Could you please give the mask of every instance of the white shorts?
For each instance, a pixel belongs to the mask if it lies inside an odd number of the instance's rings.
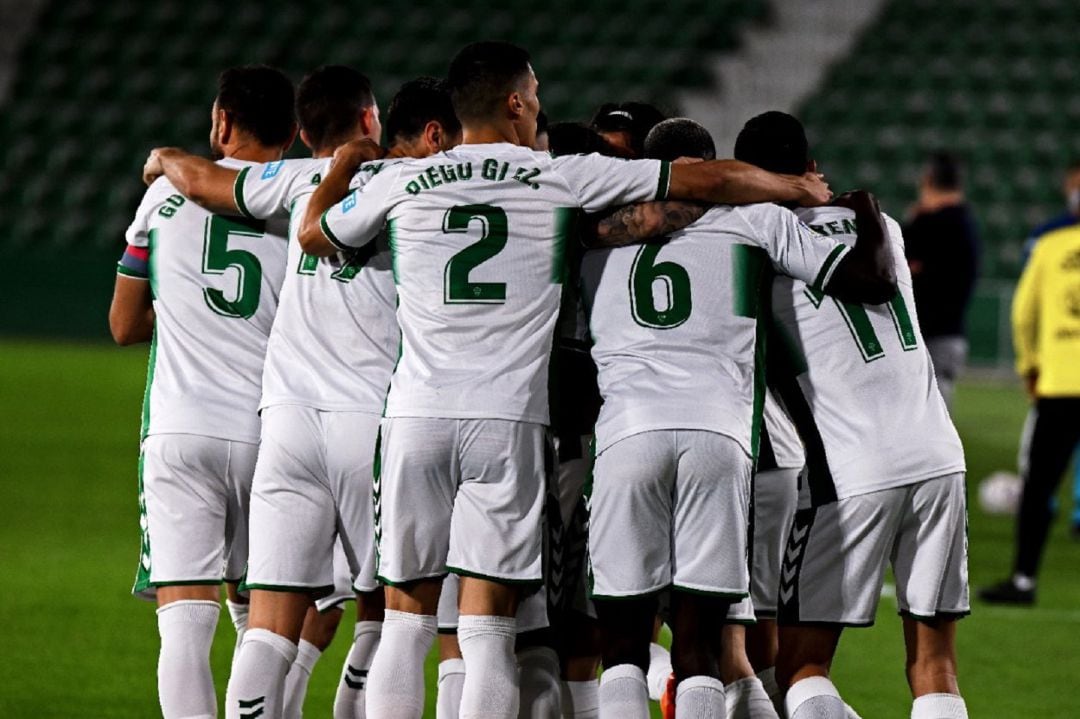
[[[751,596],[753,600],[753,610],[758,618],[769,618],[776,617],[781,566],[786,542],[798,501],[798,479],[801,469],[780,468],[759,472],[755,475],[753,485],[753,515],[751,563]]]
[[[319,596],[332,593],[335,585],[334,546],[339,536],[357,591],[373,591],[378,586],[374,578],[373,468],[380,417],[362,412],[329,412],[296,405],[275,405],[262,410],[262,438],[252,491],[250,518],[250,553],[247,588],[310,592]]]
[[[722,434],[695,430],[649,431],[625,438],[604,450],[596,459],[590,506],[589,550],[592,568],[592,597],[611,598],[645,595],[671,587],[739,600],[749,594],[748,541],[751,474],[751,459],[736,441]]]
[[[133,593],[142,598],[154,599],[157,586],[197,584],[220,584],[223,580],[235,582],[242,578],[248,557],[248,504],[258,445],[196,435],[163,434],[149,436],[143,440],[140,461],[141,556]]]
[[[397,417],[383,420],[381,440],[381,465],[376,492],[376,508],[379,580],[391,585],[453,573],[475,576],[506,583],[539,583],[542,579],[543,516],[546,486],[553,462],[544,426],[537,424],[494,419],[450,419]]]
[[[843,499],[826,505],[797,511],[789,535],[782,571],[778,619],[782,624],[821,623],[866,626],[873,624],[887,562],[892,564],[900,613],[922,619],[963,616],[969,613],[965,484],[963,474],[956,474],[908,485]]]
[[[522,596],[516,615],[516,632],[520,634],[549,628],[548,609],[548,594],[543,586],[535,591],[525,590],[529,593]],[[458,605],[460,578],[457,574],[448,574],[443,580],[437,613],[438,633],[456,633],[458,627],[459,615]]]
[[[352,572],[340,538],[334,544],[333,568],[334,584],[333,591],[328,595],[316,599],[314,603],[318,612],[326,612],[335,608],[340,608],[343,604],[356,598],[356,593],[353,588]]]

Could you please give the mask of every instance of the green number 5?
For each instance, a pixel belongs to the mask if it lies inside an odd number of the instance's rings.
[[[228,218],[214,215],[207,221],[203,249],[202,272],[207,275],[224,275],[231,267],[237,270],[236,288],[232,299],[228,299],[223,291],[215,288],[203,288],[204,299],[211,310],[223,316],[247,319],[253,316],[258,308],[261,290],[262,271],[261,264],[255,255],[245,250],[228,249],[229,236],[263,237],[265,222],[235,218]]]
[[[507,244],[507,216],[501,208],[486,205],[467,205],[450,208],[444,216],[443,233],[466,233],[473,220],[481,221],[482,234],[479,240],[456,253],[447,264],[444,271],[444,302],[448,304],[500,304],[506,301],[506,284],[499,282],[472,282],[469,278],[470,272],[479,265],[497,255]]]

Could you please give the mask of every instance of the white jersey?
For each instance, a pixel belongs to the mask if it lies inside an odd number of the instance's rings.
[[[906,264],[901,230],[894,220],[886,219],[900,293],[890,303],[874,306],[838,302],[797,280],[778,277],[773,286],[773,311],[778,330],[770,359],[786,367],[789,379],[776,386],[806,445],[808,472],[802,487],[801,504],[819,506],[828,502],[964,471],[963,447],[939,392],[915,311],[910,272]],[[854,212],[845,208],[825,207],[798,211],[800,218],[823,236],[851,245],[855,240]]]
[[[143,419],[143,435],[173,433],[192,434],[244,442],[257,442],[260,434],[258,407],[264,358],[285,269],[286,251],[286,225],[213,215],[185,198],[163,177],[149,187],[126,234],[129,247],[145,249],[149,256],[148,272],[156,319],[150,358]],[[253,164],[227,159],[218,163],[229,168],[242,168]]]
[[[774,391],[770,388],[765,394],[763,421],[765,430],[757,468],[758,471],[781,469],[803,468],[805,462],[805,452],[796,428],[782,405],[775,396]],[[765,445],[766,438],[769,443]]]
[[[405,161],[376,175],[362,190],[351,194],[323,215],[322,227],[329,240],[343,249],[363,246],[388,224],[399,298],[398,319],[402,334],[402,353],[393,377],[385,413],[390,417],[491,418],[548,424],[547,388],[549,359],[565,268],[565,243],[578,213],[665,196],[667,191],[669,164],[656,161],[627,161],[590,154],[557,158],[508,143],[462,145],[425,159]]]
[[[296,236],[308,201],[329,167],[330,159],[295,159],[265,164],[242,171],[236,180],[234,194],[238,208],[253,218],[291,217],[287,271],[267,351],[261,408],[277,405],[299,405],[325,411],[354,411],[381,414],[398,350],[399,334],[395,313],[396,298],[389,249],[384,237],[365,249],[320,259],[303,253]],[[359,186],[393,161],[363,164],[352,185]]]
[[[764,334],[758,327],[767,317],[767,295],[773,270],[798,277],[817,287],[824,286],[848,247],[815,234],[790,211],[769,203],[741,207],[715,206],[698,220],[663,241],[588,253],[581,268],[594,343],[592,353],[598,369],[600,390],[604,399],[596,429],[597,452],[626,437],[646,431],[669,429],[698,429],[724,434],[737,441],[749,456],[756,455],[764,390]]]

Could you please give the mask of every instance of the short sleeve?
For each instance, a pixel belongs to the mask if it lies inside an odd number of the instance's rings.
[[[322,164],[313,162],[279,160],[272,162],[241,168],[234,182],[234,199],[238,209],[246,216],[256,219],[284,218],[288,216],[293,202],[301,189],[310,187],[321,179]]]
[[[172,186],[162,177],[153,183],[146,191],[136,211],[135,216],[125,232],[126,249],[117,265],[118,274],[141,279],[148,278],[148,270],[151,221],[153,214],[161,208],[172,191]]]
[[[846,244],[817,233],[799,220],[793,212],[775,205],[756,205],[740,211],[758,236],[760,244],[768,253],[777,271],[805,282],[814,290],[824,291],[841,259],[851,250]]]
[[[552,161],[554,170],[565,180],[581,207],[587,212],[596,212],[609,207],[667,198],[670,181],[670,163],[657,160],[625,160],[592,153],[585,155],[572,155],[556,158]]]
[[[384,226],[391,206],[394,183],[401,174],[399,170],[378,173],[361,188],[352,189],[345,198],[324,212],[320,220],[322,232],[331,244],[343,251],[362,247],[375,239]]]

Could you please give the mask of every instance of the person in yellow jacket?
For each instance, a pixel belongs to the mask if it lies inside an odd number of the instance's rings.
[[[980,598],[991,603],[1034,604],[1037,573],[1052,518],[1050,499],[1056,492],[1074,449],[1080,441],[1080,225],[1074,224],[1048,233],[1039,240],[1022,275],[1013,301],[1012,320],[1018,372],[1024,380],[1035,406],[1036,418],[1028,450],[1023,490],[1017,524],[1014,572],[1010,578],[980,591]]]

